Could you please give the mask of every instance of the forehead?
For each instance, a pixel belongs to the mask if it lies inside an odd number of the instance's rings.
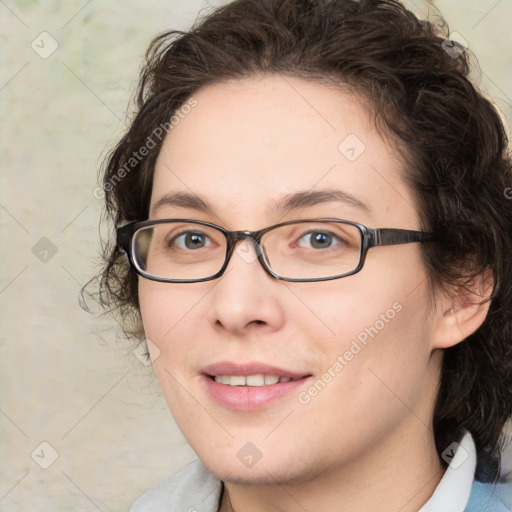
[[[317,83],[279,75],[268,75],[210,85],[193,94],[197,105],[173,127],[165,138],[155,169],[152,199],[152,206],[165,194],[175,192],[192,193],[206,198],[219,215],[226,212],[260,225],[262,217],[275,210],[275,203],[287,195],[299,192],[328,189],[347,193],[370,205],[377,217],[394,206],[398,216],[415,216],[412,194],[401,178],[403,166],[392,145],[379,134],[362,99],[354,94]]]

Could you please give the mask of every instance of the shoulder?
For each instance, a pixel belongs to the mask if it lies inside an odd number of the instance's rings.
[[[217,512],[223,483],[207,471],[199,460],[195,460],[173,476],[141,495],[132,505],[129,512],[163,512],[179,510],[186,512]]]
[[[512,505],[512,486],[510,482],[494,484],[481,482],[474,480],[471,490],[470,497],[465,512],[510,512]]]

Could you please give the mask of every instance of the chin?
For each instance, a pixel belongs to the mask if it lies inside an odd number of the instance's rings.
[[[291,461],[289,457],[281,461],[263,457],[251,467],[248,467],[235,456],[231,462],[225,456],[217,457],[212,455],[208,457],[199,457],[201,461],[207,470],[218,479],[223,481],[237,484],[254,485],[266,485],[287,484],[314,480],[323,469],[316,467],[309,462],[304,466],[298,461]]]

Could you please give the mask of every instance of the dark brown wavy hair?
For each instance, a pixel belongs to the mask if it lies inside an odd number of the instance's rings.
[[[423,230],[436,232],[438,241],[421,245],[422,257],[433,286],[462,286],[487,269],[493,272],[494,286],[489,312],[483,325],[464,342],[445,350],[433,422],[437,448],[440,453],[467,428],[473,435],[481,460],[497,460],[503,427],[512,412],[512,173],[506,133],[495,107],[470,83],[470,53],[446,39],[442,24],[419,20],[396,0],[236,0],[199,18],[189,32],[173,30],[155,37],[147,52],[136,96],[136,113],[127,131],[106,159],[102,173],[107,218],[114,225],[148,218],[153,170],[162,143],[159,139],[141,160],[131,160],[157,128],[164,125],[198,90],[216,82],[273,73],[346,86],[366,99],[378,124],[401,149],[407,173],[404,178],[415,193]],[[118,247],[113,242],[104,247],[104,266],[100,276],[100,302],[120,319],[125,333],[144,340],[141,328],[136,276]],[[476,475],[481,481],[496,477],[485,465],[480,465]]]

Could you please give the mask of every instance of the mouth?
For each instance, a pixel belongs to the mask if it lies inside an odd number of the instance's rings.
[[[267,407],[285,397],[290,398],[294,391],[310,382],[313,374],[296,372],[264,364],[257,364],[253,363],[242,365],[226,362],[207,366],[203,372],[203,381],[208,395],[216,402],[225,408],[243,411],[253,411]]]
[[[278,383],[284,383],[296,381],[301,379],[304,377],[294,378],[286,376],[256,374],[252,375],[244,376],[220,375],[210,375],[209,377],[216,382],[219,383],[230,386],[251,386],[253,387],[274,385]]]

